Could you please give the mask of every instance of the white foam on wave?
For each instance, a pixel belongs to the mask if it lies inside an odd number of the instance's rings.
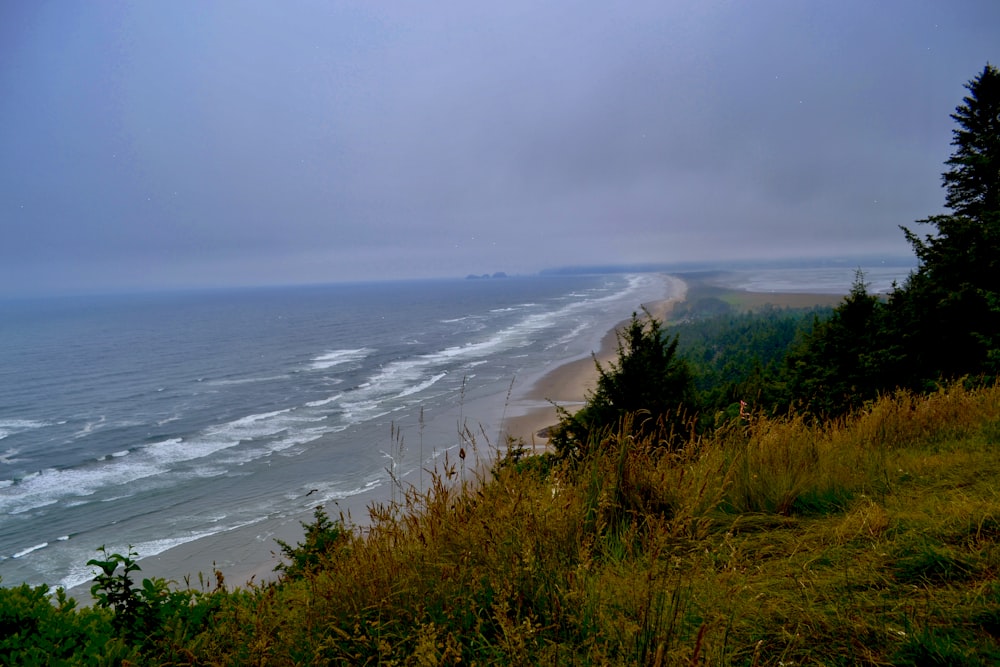
[[[89,497],[103,490],[117,489],[140,480],[162,475],[176,469],[178,464],[206,458],[249,441],[262,441],[266,446],[229,458],[242,462],[319,438],[330,429],[314,425],[325,420],[325,416],[313,414],[296,414],[295,408],[248,415],[223,424],[210,427],[190,438],[171,438],[130,450],[122,450],[74,468],[42,470],[0,486],[0,513],[18,514],[61,502],[83,503],[80,499]],[[115,493],[120,498],[130,494]],[[285,437],[275,438],[285,432]]]
[[[531,343],[534,335],[555,325],[571,305],[551,312],[532,314],[482,340],[448,348],[424,356],[419,359],[427,364],[436,364],[454,361],[483,359],[504,350],[527,345]]]
[[[305,404],[308,407],[322,407],[329,404],[333,403],[339,400],[343,395],[343,393],[338,393],[338,394],[331,396],[327,398],[309,402]]]
[[[555,347],[561,345],[565,345],[579,338],[589,327],[589,325],[585,323],[581,323],[581,324],[569,331],[564,335],[560,337],[555,341],[547,346],[549,348]]]
[[[224,458],[222,462],[228,465],[242,465],[269,455],[287,450],[293,447],[309,443],[318,439],[329,433],[331,429],[324,427],[316,427],[301,430],[282,438],[278,438],[268,442],[266,446],[247,449],[234,450],[230,455]]]
[[[21,459],[16,458],[21,451],[15,448],[8,448],[4,454],[0,455],[0,464],[11,465],[19,461]]]
[[[371,348],[360,348],[356,349],[342,349],[330,351],[318,356],[313,359],[310,368],[314,370],[325,370],[338,365],[361,360],[373,352]]]
[[[135,545],[134,548],[137,553],[141,554],[142,558],[146,558],[158,555],[168,550],[190,542],[228,531],[240,529],[254,524],[264,519],[264,517],[257,518],[229,525],[221,524],[221,523],[225,516],[212,518],[213,523],[219,524],[217,529],[188,532],[190,533],[169,538],[164,538],[145,541]]]
[[[144,452],[158,463],[167,467],[182,462],[205,458],[223,450],[235,447],[242,442],[270,438],[302,421],[291,416],[295,408],[287,408],[280,410],[250,415],[225,423],[207,428],[203,433],[193,437],[183,439],[177,438],[150,445]]]
[[[285,374],[279,375],[230,379],[214,380],[207,383],[211,386],[230,386],[266,382],[287,379],[291,376]]]
[[[77,439],[85,437],[89,435],[97,429],[103,426],[106,422],[106,415],[102,415],[95,421],[87,421],[84,425],[78,432],[73,435],[74,439]]]
[[[19,433],[45,427],[49,425],[47,422],[27,419],[0,419],[0,440]]]
[[[133,457],[111,461],[94,463],[81,467],[61,470],[51,468],[26,476],[14,484],[0,488],[0,512],[17,514],[54,504],[67,498],[91,496],[101,489],[125,484],[163,472],[164,468],[148,461],[136,461],[126,464],[117,462]]]
[[[398,408],[384,405],[385,401],[401,399],[426,390],[444,378],[449,370],[442,367],[449,360],[435,355],[422,355],[392,362],[382,367],[365,382],[347,394],[341,402],[344,419],[350,423],[373,419],[389,413]]]
[[[627,284],[613,293],[600,292],[583,296],[550,311],[527,313],[515,322],[480,339],[444,348],[432,353],[397,360],[386,364],[355,389],[348,392],[340,399],[344,418],[350,422],[372,419],[391,412],[394,408],[383,403],[416,394],[431,387],[451,372],[472,367],[499,353],[531,345],[545,332],[573,317],[611,303],[617,303],[637,292],[651,291],[657,283],[654,276],[633,275],[627,277]],[[575,333],[584,331],[593,324],[588,321],[577,326]],[[498,308],[491,312],[510,312],[519,308]]]
[[[360,401],[346,402],[342,402],[343,416],[348,423],[355,423],[366,420],[374,419],[389,414],[389,410],[381,409],[381,400],[358,400]]]
[[[13,554],[11,557],[16,559],[21,558],[31,553],[48,547],[48,542],[44,542],[39,544],[26,548]]]
[[[445,372],[441,372],[433,376],[425,381],[413,386],[406,388],[397,395],[397,398],[405,397],[426,390],[448,374]]]
[[[530,314],[508,327],[497,332],[491,337],[479,342],[445,349],[436,354],[447,357],[483,358],[498,350],[524,346],[531,343],[535,335],[583,311],[622,301],[635,293],[653,289],[659,282],[659,276],[644,274],[634,274],[626,276],[626,285],[617,291],[601,295],[573,293],[574,300],[556,309],[547,312]],[[581,331],[593,326],[590,322],[581,325],[577,328]]]

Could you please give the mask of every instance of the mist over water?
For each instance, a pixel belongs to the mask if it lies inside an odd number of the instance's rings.
[[[894,284],[901,286],[915,265],[901,260],[892,262],[869,264],[864,266],[843,264],[838,266],[800,267],[792,268],[758,268],[746,270],[734,270],[726,273],[720,281],[727,285],[752,292],[844,294],[850,289],[859,271],[869,293],[886,294],[892,291]]]

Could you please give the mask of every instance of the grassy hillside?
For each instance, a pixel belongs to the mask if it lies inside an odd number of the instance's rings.
[[[1000,659],[1000,584],[995,580],[1000,560],[1000,389],[967,390],[956,386],[928,397],[898,396],[881,399],[861,414],[827,425],[751,416],[668,455],[646,442],[612,436],[597,455],[573,466],[543,457],[506,456],[487,479],[459,461],[439,472],[430,490],[400,489],[395,502],[373,509],[371,529],[350,532],[319,514],[303,544],[287,549],[293,564],[278,585],[183,592],[152,588],[136,600],[154,611],[131,634],[111,624],[113,607],[78,610],[66,603],[43,613],[28,588],[4,590],[0,603],[0,662],[16,664],[34,642],[49,638],[69,662],[90,654],[94,664],[120,664],[122,658],[155,664],[643,664],[774,665],[785,664],[996,664]],[[52,638],[75,636],[74,650]]]

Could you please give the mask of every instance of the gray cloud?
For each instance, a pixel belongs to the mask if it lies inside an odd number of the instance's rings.
[[[909,253],[898,227],[942,209],[939,175],[949,151],[951,112],[963,94],[962,84],[997,56],[995,34],[1000,8],[985,2],[800,3],[787,0],[728,2],[536,3],[515,1],[481,6],[445,1],[417,7],[402,3],[32,3],[0,9],[0,119],[0,294],[59,289],[315,281],[453,275],[486,271],[530,272],[560,264],[828,255],[832,253]]]

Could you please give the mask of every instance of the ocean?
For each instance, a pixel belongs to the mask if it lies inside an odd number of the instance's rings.
[[[6,587],[24,582],[70,588],[91,580],[94,570],[85,564],[101,545],[123,554],[130,544],[145,558],[179,545],[269,520],[302,515],[315,505],[391,496],[390,473],[415,485],[425,484],[424,472],[449,455],[454,462],[465,427],[477,434],[481,449],[497,446],[510,399],[548,369],[596,350],[604,333],[643,304],[663,298],[666,288],[662,275],[640,274],[404,282],[0,301],[0,579]]]
[[[9,587],[23,582],[72,588],[91,580],[94,569],[86,565],[101,545],[123,554],[131,544],[143,559],[202,538],[216,539],[259,527],[257,538],[273,542],[268,525],[306,518],[316,505],[354,509],[353,520],[363,522],[366,505],[392,497],[392,476],[419,487],[430,481],[427,472],[446,460],[454,463],[465,431],[473,433],[482,457],[500,444],[503,422],[537,378],[561,364],[589,356],[609,330],[643,305],[667,297],[667,278],[647,273],[376,283],[0,301],[0,582]],[[755,291],[847,292],[855,276],[852,266],[732,271],[719,278],[722,283]],[[884,291],[907,276],[908,266],[865,268],[871,291]]]

